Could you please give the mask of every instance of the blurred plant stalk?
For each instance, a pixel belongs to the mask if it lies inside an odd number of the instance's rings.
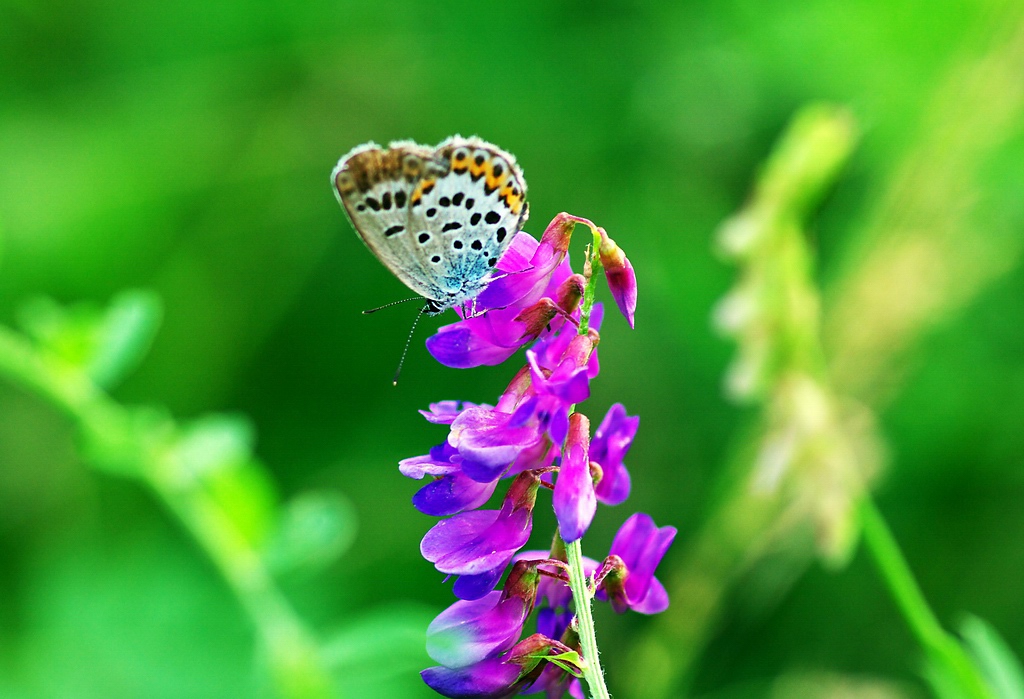
[[[739,341],[739,356],[727,376],[727,393],[741,401],[762,403],[761,413],[735,442],[722,477],[722,493],[701,531],[694,536],[670,586],[673,610],[658,621],[625,666],[635,668],[634,686],[644,686],[644,697],[677,697],[714,628],[720,605],[731,584],[772,551],[789,545],[788,580],[795,580],[813,557],[811,547],[800,544],[798,533],[812,526],[818,555],[833,566],[846,562],[855,545],[860,523],[859,505],[883,458],[871,416],[893,391],[895,371],[907,350],[932,326],[976,297],[983,288],[1018,263],[1022,247],[1019,235],[995,235],[973,225],[980,168],[1020,121],[1024,103],[1024,6],[1008,2],[988,26],[986,55],[958,65],[939,90],[925,126],[858,241],[861,250],[832,287],[822,311],[802,222],[830,186],[853,148],[855,129],[844,110],[818,105],[801,110],[767,162],[749,205],[719,231],[720,248],[743,266],[741,281],[716,310],[716,324]],[[930,613],[913,615],[916,603],[906,606],[909,571],[892,562],[901,559],[882,521],[867,499],[866,544],[932,662],[947,663],[967,697],[988,696],[975,670]]]
[[[115,302],[113,332],[105,332],[104,349],[98,353],[99,361],[79,363],[61,355],[76,344],[55,332],[56,353],[4,327],[0,327],[0,378],[33,393],[68,417],[76,428],[85,460],[98,469],[143,483],[177,517],[221,573],[252,622],[262,642],[280,695],[285,699],[331,699],[336,697],[322,650],[287,599],[280,592],[246,521],[248,514],[229,507],[230,499],[204,478],[222,466],[245,469],[263,469],[250,461],[243,464],[202,464],[202,473],[195,470],[195,449],[189,449],[188,441],[197,431],[181,427],[166,414],[157,410],[128,408],[114,402],[100,386],[113,379],[136,360],[149,341],[137,339],[155,329],[156,301],[146,295],[129,296],[124,303]],[[233,444],[219,454],[229,461],[240,455]],[[214,435],[203,426],[203,439]],[[204,458],[218,450],[206,448]],[[43,335],[53,324],[44,323]]]
[[[974,300],[990,283],[1019,265],[1024,241],[1019,230],[1000,230],[998,221],[984,220],[984,197],[979,179],[988,160],[1024,123],[1024,4],[1006,1],[982,28],[986,54],[957,64],[927,110],[919,139],[897,170],[858,241],[859,254],[846,255],[846,269],[826,291],[823,337],[832,379],[843,392],[879,408],[899,386],[901,360],[925,332]],[[1015,174],[1021,187],[1019,167]]]

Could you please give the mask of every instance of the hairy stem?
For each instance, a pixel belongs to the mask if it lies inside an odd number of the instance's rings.
[[[591,606],[592,596],[589,591],[583,565],[581,542],[577,541],[565,544],[569,566],[570,585],[576,610],[576,616],[583,657],[586,662],[584,666],[584,678],[587,682],[592,699],[609,699],[610,695],[605,684],[603,671],[600,662]]]

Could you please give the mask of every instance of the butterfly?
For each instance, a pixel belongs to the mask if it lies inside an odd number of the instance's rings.
[[[435,316],[448,308],[466,304],[482,292],[495,277],[494,267],[528,216],[525,181],[514,157],[496,146],[475,137],[453,136],[433,148],[408,141],[392,142],[386,149],[372,142],[358,146],[341,158],[331,175],[332,187],[362,241],[401,282],[426,300],[425,313]]]

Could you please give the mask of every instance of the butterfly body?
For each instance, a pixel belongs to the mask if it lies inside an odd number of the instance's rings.
[[[357,147],[341,159],[331,175],[335,192],[363,242],[400,281],[427,300],[426,312],[434,314],[474,299],[492,281],[495,265],[527,218],[526,184],[513,156],[493,145],[479,139],[455,136],[432,148],[408,141],[392,142],[386,149],[371,143]]]

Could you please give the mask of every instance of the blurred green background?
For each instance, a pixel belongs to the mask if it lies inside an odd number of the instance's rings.
[[[760,164],[794,112],[810,100],[848,106],[860,129],[859,148],[810,225],[825,301],[825,329],[836,341],[923,288],[939,298],[867,382],[851,381],[847,393],[874,408],[889,465],[877,482],[878,499],[938,615],[951,626],[967,610],[989,619],[1019,655],[1024,654],[1024,322],[1024,271],[1018,261],[1024,214],[1024,123],[1013,85],[971,77],[978,62],[1024,76],[1018,4],[956,0],[663,3],[650,2],[398,3],[71,0],[60,7],[23,0],[0,0],[0,322],[16,328],[24,302],[36,297],[101,306],[126,288],[152,289],[163,301],[164,319],[147,356],[112,395],[119,403],[163,406],[183,421],[208,412],[247,414],[257,433],[255,450],[282,502],[311,490],[345,496],[357,528],[352,546],[335,562],[282,576],[281,588],[317,635],[347,645],[349,696],[427,697],[416,672],[427,663],[418,633],[451,600],[450,589],[417,550],[431,521],[409,505],[417,484],[398,475],[398,460],[423,453],[446,435],[415,412],[438,399],[493,401],[519,364],[457,372],[433,363],[421,341],[450,316],[422,321],[397,389],[390,380],[415,309],[410,305],[366,317],[359,312],[407,294],[355,237],[327,182],[338,156],[366,140],[437,142],[454,133],[477,134],[516,154],[529,183],[533,234],[563,209],[602,224],[629,255],[640,282],[636,331],[611,314],[602,333],[602,370],[587,410],[595,420],[616,400],[643,421],[629,460],[635,488],[626,506],[601,510],[583,551],[601,557],[620,523],[638,509],[681,532],[661,571],[671,585],[721,493],[734,488],[724,467],[753,411],[731,406],[721,387],[734,347],[712,331],[710,312],[737,274],[712,253],[713,231],[745,201]],[[148,489],[85,464],[70,420],[9,378],[0,375],[0,697],[273,697],[251,622],[208,558]],[[746,567],[701,635],[708,645],[687,670],[693,697],[792,696],[816,677],[877,696],[927,696],[916,670],[920,653],[869,564],[858,554],[843,571],[806,563]],[[830,327],[830,312],[886,236],[900,191],[918,193],[945,244],[926,270],[950,269],[948,295],[927,275],[898,267],[875,279],[877,304],[855,304]],[[646,697],[635,683],[638,641],[684,624],[689,601],[678,597],[666,620],[616,616],[598,609],[598,635],[614,695]],[[871,364],[886,342],[846,352]],[[976,101],[947,97],[958,83],[975,90]],[[544,545],[552,519],[540,514],[537,545]],[[928,221],[906,223],[927,241]]]

